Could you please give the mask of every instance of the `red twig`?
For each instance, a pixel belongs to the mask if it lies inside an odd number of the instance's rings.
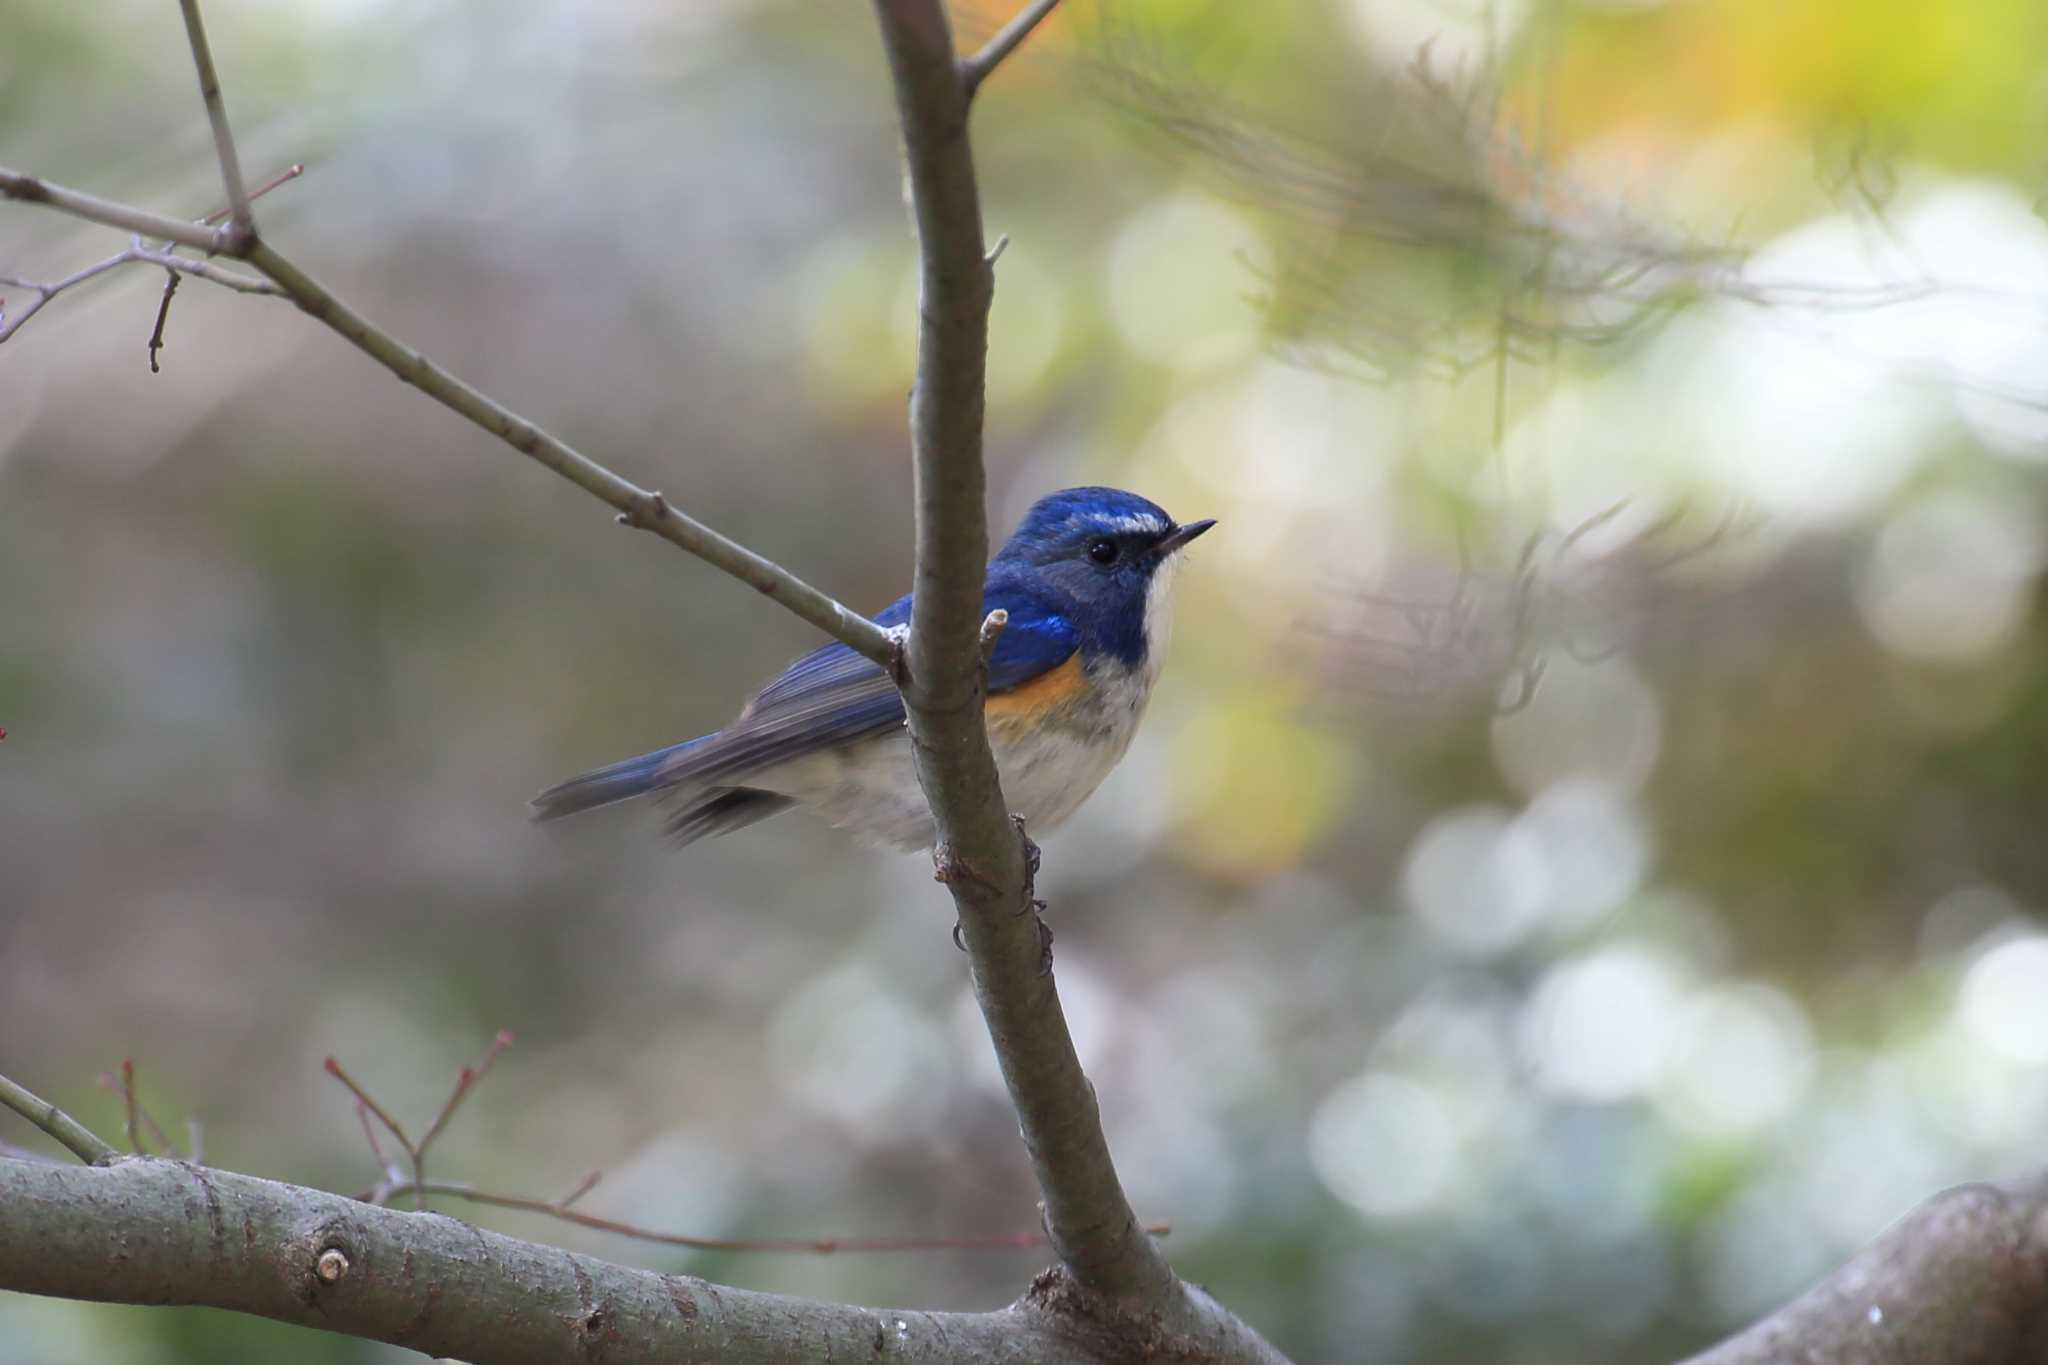
[[[465,1066],[460,1070],[454,1090],[430,1124],[413,1152],[416,1164],[439,1134],[463,1099],[482,1079],[496,1059],[514,1040],[511,1032],[500,1029],[476,1068]]]
[[[390,1115],[345,1071],[334,1057],[330,1056],[324,1060],[324,1069],[342,1083],[356,1098],[360,1107],[376,1117],[387,1129],[409,1155],[415,1152],[415,1148],[399,1123]]]
[[[251,192],[248,197],[252,202],[305,173],[305,163],[294,163]],[[204,225],[214,225],[227,219],[231,213],[231,208],[224,206],[206,215],[200,222]]]
[[[1044,1232],[927,1238],[890,1238],[878,1237],[729,1239],[670,1233],[577,1211],[567,1206],[596,1181],[591,1177],[565,1200],[550,1202],[489,1193],[458,1183],[433,1182],[420,1186],[400,1186],[390,1193],[429,1193],[464,1199],[475,1203],[540,1214],[581,1226],[645,1241],[700,1250],[751,1253],[789,1253],[808,1254],[1026,1250],[1047,1246],[1049,1240]],[[1162,1224],[1145,1229],[1152,1236],[1167,1236],[1172,1228]]]
[[[101,1073],[98,1084],[122,1098],[125,1112],[125,1130],[132,1150],[139,1155],[148,1155],[141,1139],[141,1133],[145,1128],[166,1156],[176,1157],[179,1153],[162,1127],[139,1101],[134,1079],[134,1064],[132,1058],[123,1060],[118,1076],[112,1073]]]
[[[553,1208],[565,1210],[578,1201],[600,1182],[602,1174],[601,1170],[591,1170],[578,1185],[565,1196],[555,1201]]]
[[[460,1071],[453,1091],[416,1143],[408,1137],[401,1125],[331,1056],[325,1059],[324,1068],[350,1090],[357,1100],[357,1115],[385,1177],[367,1199],[381,1205],[385,1200],[408,1189],[414,1193],[417,1208],[425,1209],[425,1196],[431,1192],[424,1175],[424,1155],[466,1095],[480,1082],[498,1056],[513,1042],[513,1034],[501,1028],[476,1067],[463,1066]],[[410,1182],[399,1181],[395,1166],[386,1159],[366,1116],[374,1115],[398,1142],[408,1158],[413,1174]]]

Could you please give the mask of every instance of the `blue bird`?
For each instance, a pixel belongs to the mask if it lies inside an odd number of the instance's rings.
[[[1034,829],[1049,828],[1071,815],[1116,765],[1130,744],[1160,669],[1168,635],[1171,584],[1183,547],[1214,525],[1212,519],[1177,525],[1160,507],[1138,495],[1104,486],[1054,492],[1035,503],[987,569],[983,610],[1004,609],[1009,618],[990,662],[986,725],[1008,803]],[[607,766],[552,787],[533,799],[536,819],[549,820],[645,795],[660,795],[670,804],[669,833],[681,844],[744,827],[798,805],[865,839],[910,850],[932,847],[935,827],[913,771],[902,700],[884,669],[840,643],[831,643],[800,658],[755,695],[732,724],[717,732]],[[885,627],[908,625],[912,599],[905,595],[873,618]]]

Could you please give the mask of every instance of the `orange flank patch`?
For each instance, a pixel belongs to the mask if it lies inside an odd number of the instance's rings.
[[[1027,729],[1043,724],[1056,713],[1069,707],[1087,690],[1088,685],[1077,650],[1062,663],[1021,685],[1003,692],[991,694],[985,702],[986,723],[993,729]]]

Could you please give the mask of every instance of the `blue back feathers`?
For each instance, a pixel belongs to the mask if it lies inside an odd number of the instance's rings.
[[[1040,498],[988,566],[983,611],[1004,609],[1010,617],[991,661],[989,687],[998,693],[1024,685],[1081,652],[1084,662],[1105,656],[1131,668],[1143,665],[1147,649],[1146,608],[1151,579],[1162,558],[1150,550],[1175,527],[1171,518],[1154,503],[1127,491],[1081,486]],[[760,691],[731,725],[719,732],[598,770],[544,792],[534,803],[543,819],[685,784],[744,792],[744,776],[782,762],[897,730],[905,718],[895,685],[881,668],[836,641],[804,655]],[[907,624],[912,600],[905,595],[874,617],[884,627]],[[718,813],[718,828],[750,823],[776,807]]]

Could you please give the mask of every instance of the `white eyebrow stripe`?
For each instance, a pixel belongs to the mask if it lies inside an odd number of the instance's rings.
[[[1105,518],[1111,527],[1125,533],[1139,533],[1164,534],[1167,528],[1155,517],[1147,515],[1131,515]]]

